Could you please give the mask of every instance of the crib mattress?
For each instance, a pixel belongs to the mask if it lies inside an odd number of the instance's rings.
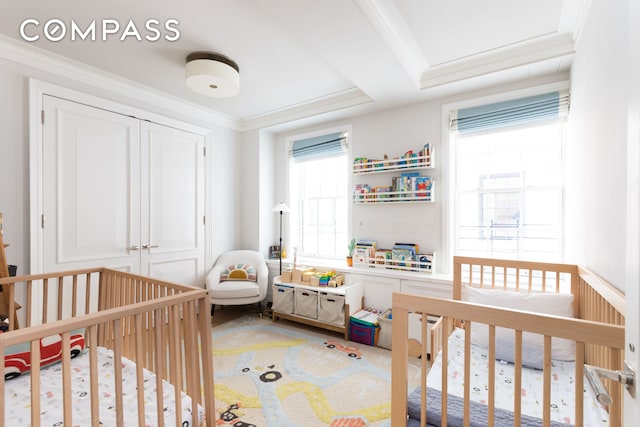
[[[58,363],[41,370],[41,418],[43,426],[63,426],[62,364]],[[89,354],[86,350],[72,360],[72,390],[73,426],[91,426],[90,397],[90,373]],[[117,427],[114,390],[113,351],[103,348],[98,348],[100,425]],[[30,375],[24,374],[19,377],[5,382],[5,420],[12,421],[6,425],[30,425]],[[125,426],[137,426],[137,395],[135,362],[123,357],[122,361],[123,389],[123,403]],[[156,413],[156,382],[154,373],[144,369],[146,427],[158,425]],[[175,400],[173,386],[165,381],[163,386],[164,402],[164,426],[175,426]],[[182,422],[179,426],[190,427],[201,424],[204,420],[204,411],[200,408],[197,424],[192,424],[191,407],[191,398],[182,392]]]
[[[574,424],[574,388],[575,362],[554,361],[552,363],[551,386],[551,420],[565,424]],[[464,396],[464,330],[456,329],[450,336],[448,342],[448,393],[458,396]],[[543,371],[522,367],[522,413],[534,417],[543,419]],[[488,350],[479,346],[471,345],[471,384],[471,400],[485,404],[488,402]],[[495,360],[495,407],[513,411],[513,381],[515,377],[515,366],[511,363]],[[584,426],[601,426],[608,425],[608,415],[605,409],[598,403],[585,378],[584,405]],[[442,362],[439,354],[427,377],[427,386],[438,390],[442,389]]]

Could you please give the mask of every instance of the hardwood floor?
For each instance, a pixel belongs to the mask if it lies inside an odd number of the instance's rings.
[[[254,304],[252,305],[226,306],[216,305],[212,319],[212,326],[214,327],[229,321],[232,321],[240,317],[247,315],[252,315],[259,317],[257,306]],[[269,318],[271,312],[265,307],[263,307],[263,317]]]

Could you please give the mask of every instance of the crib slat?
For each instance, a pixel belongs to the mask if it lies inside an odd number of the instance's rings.
[[[470,389],[471,377],[470,373],[471,347],[471,327],[465,329],[465,341],[464,376],[464,425],[468,426],[470,422]],[[471,323],[468,324],[470,327]]]
[[[32,297],[33,289],[33,282],[30,280],[26,282],[27,299],[26,314],[26,327],[30,327],[32,322],[32,315],[33,295]]]
[[[31,361],[32,365],[31,370],[31,423],[32,427],[40,427],[41,423],[40,414],[41,413],[40,408],[41,404],[40,397],[40,380],[41,376],[40,367],[41,360],[40,347],[40,339],[31,341]]]
[[[427,377],[426,373],[428,372],[427,361],[427,343],[428,315],[422,312],[421,317],[421,371],[422,372],[421,379],[421,388],[425,391],[427,390]],[[421,423],[421,427],[426,427],[427,411],[427,392],[421,393],[421,405],[420,409],[421,417],[420,416]]]
[[[183,349],[180,339],[180,332],[179,328],[180,318],[180,306],[172,306],[170,309],[170,323],[171,327],[170,331],[169,340],[170,355],[169,359],[171,376],[171,381],[174,385],[175,401],[175,409],[176,425],[180,425],[182,422],[181,418],[182,414],[182,399],[181,386],[183,381],[181,368],[182,364],[181,356]],[[193,425],[198,425],[195,420],[196,414],[193,414],[194,420]],[[203,353],[206,350],[202,349]]]
[[[488,426],[493,427],[495,422],[495,415],[494,411],[495,405],[495,348],[496,341],[495,336],[495,325],[489,325],[489,339],[488,348],[489,350],[487,364],[488,362],[488,387],[489,385],[488,394]]]
[[[121,334],[117,331],[120,331],[122,326],[120,318],[113,320],[112,327],[115,335],[113,341],[114,363],[115,393],[116,419],[118,425],[124,425],[123,394],[122,377],[122,339]]]
[[[138,426],[145,425],[145,405],[143,404],[144,400],[144,380],[142,363],[136,363],[136,375],[138,411],[137,410],[138,418]],[[144,360],[144,342],[142,338],[143,336],[143,326],[144,318],[142,314],[137,314],[134,319],[135,327],[135,346],[136,358],[135,360],[140,361]]]
[[[161,349],[162,341],[162,330],[160,324],[163,323],[164,315],[164,309],[158,309],[154,311],[154,328],[155,344],[154,348],[155,358],[156,390],[156,400],[157,408],[156,413],[157,417],[158,427],[164,427],[164,418],[162,410],[164,405],[163,398],[164,391],[162,379],[164,378],[164,364],[162,360],[162,347]]]
[[[192,409],[197,415],[197,405],[205,403],[201,401],[201,392],[202,388],[201,381],[203,377],[203,371],[201,371],[201,366],[196,356],[194,365],[195,369],[194,376],[196,380],[196,387],[191,392],[195,398],[192,401]],[[193,327],[192,330],[193,341],[195,346],[193,351],[191,352],[195,357],[199,343],[197,331],[198,329],[198,314],[196,302],[193,300],[185,304],[191,308],[189,309]]]
[[[88,328],[89,348],[90,370],[90,391],[91,413],[91,417],[92,427],[100,427],[99,402],[100,398],[98,388],[98,360],[97,356],[98,338],[98,328],[95,324]]]
[[[515,330],[515,353],[514,364],[515,368],[514,389],[514,427],[520,427],[521,423],[522,407],[522,392],[521,394],[522,386],[522,335],[523,335],[521,330]]]
[[[442,393],[441,403],[442,425],[447,425],[448,389],[448,334],[442,334],[441,351],[442,349],[441,357],[442,371],[441,380],[442,388],[441,395]],[[448,325],[450,320],[448,317],[444,317],[444,321]]]
[[[546,427],[550,426],[551,391],[551,336],[545,335],[544,338],[544,351],[543,374],[543,426]]]
[[[71,368],[70,351],[69,353],[70,345],[69,332],[61,333],[62,337],[61,343],[62,345],[62,377],[63,391],[69,391],[63,393],[63,409],[64,425],[72,426],[72,405],[71,382]]]
[[[46,278],[44,279],[43,280],[43,307],[41,323],[46,323],[48,322],[48,318],[49,296],[49,292],[48,279]]]
[[[575,394],[575,426],[582,426],[583,424],[584,398],[583,389],[584,386],[583,381],[584,377],[583,372],[584,367],[585,344],[582,342],[576,342],[575,371],[574,375],[575,381],[574,396]]]
[[[91,274],[87,272],[85,279],[85,283],[84,287],[85,291],[85,308],[84,313],[87,314],[90,312],[91,308],[91,297],[92,293],[91,278]]]

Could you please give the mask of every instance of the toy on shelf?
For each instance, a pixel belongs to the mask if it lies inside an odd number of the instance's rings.
[[[280,280],[281,283],[295,283],[309,286],[330,287],[336,287],[344,285],[345,278],[344,274],[335,272],[334,270],[326,271],[316,271],[312,268],[305,268],[303,269],[283,270]]]

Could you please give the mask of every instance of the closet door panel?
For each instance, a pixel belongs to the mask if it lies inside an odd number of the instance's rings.
[[[53,97],[45,96],[43,102],[45,113],[45,122],[43,126],[43,172],[44,182],[43,219],[44,271],[53,271],[94,266],[106,266],[134,272],[139,271],[139,252],[128,249],[139,242],[139,213],[140,184],[137,170],[140,162],[139,121],[114,113]]]
[[[142,198],[142,267],[149,275],[171,281],[195,285],[201,284],[204,271],[204,137],[199,135],[152,123],[142,123],[141,140],[143,162],[142,175],[142,188],[148,188],[147,198]]]

